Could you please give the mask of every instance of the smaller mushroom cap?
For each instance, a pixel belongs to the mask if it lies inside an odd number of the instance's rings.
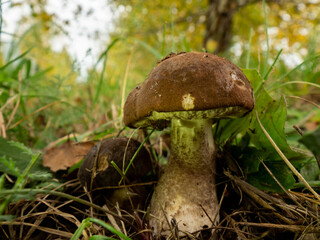
[[[244,74],[236,65],[225,59],[209,53],[192,52],[192,53],[171,54],[158,63],[153,69],[144,82],[133,90],[128,96],[124,108],[124,121],[127,126],[134,127],[145,127],[149,126],[161,128],[167,126],[172,118],[176,118],[185,120],[210,118],[212,119],[240,117],[253,109],[254,105],[254,99],[252,87]]]
[[[114,161],[117,166],[121,169],[126,169],[131,159],[141,144],[136,140],[123,137],[122,138],[108,139],[103,140],[100,144],[95,145],[87,154],[78,172],[78,177],[82,186],[86,186],[90,191],[91,183],[92,182],[92,188],[106,187],[111,186],[117,186],[121,178],[120,173],[112,166],[111,161]],[[148,151],[142,146],[133,163],[130,167],[126,175],[126,176],[130,183],[142,181],[142,179],[148,172],[152,171],[152,163]],[[126,155],[124,160],[124,154]]]

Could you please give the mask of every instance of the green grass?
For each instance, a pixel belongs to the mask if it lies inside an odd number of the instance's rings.
[[[88,218],[84,219],[79,227],[72,237],[71,240],[76,240],[80,239],[81,235],[85,228],[87,228],[91,226],[91,223],[95,223],[100,225],[102,226],[109,231],[124,240],[132,240],[132,239],[128,237],[121,232],[120,232],[113,227],[109,224],[105,223],[105,222],[98,219],[92,218]],[[113,240],[117,240],[114,238],[98,235],[93,235],[95,236],[90,237],[90,239],[100,239]]]

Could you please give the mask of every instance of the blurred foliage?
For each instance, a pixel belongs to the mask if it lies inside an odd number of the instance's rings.
[[[106,61],[98,60],[97,65],[89,71],[86,83],[78,80],[79,74],[76,61],[71,59],[66,49],[56,52],[51,49],[50,40],[53,36],[50,32],[48,26],[53,23],[41,21],[32,25],[22,33],[19,38],[13,38],[12,42],[6,43],[2,52],[0,78],[1,95],[0,93],[1,113],[4,118],[4,131],[1,135],[39,149],[43,148],[49,143],[61,137],[74,133],[80,133],[97,128],[108,120],[117,118],[118,109],[114,105],[119,102],[120,84],[110,84],[109,77],[104,78],[100,68],[102,64],[106,65]],[[108,51],[102,55],[102,60],[107,59]]]
[[[206,13],[209,2],[193,0],[186,1],[152,2],[138,1],[112,0],[114,7],[120,12],[119,18],[115,19],[115,30],[111,33],[112,37],[120,36],[127,40],[113,53],[112,59],[117,63],[127,58],[131,49],[135,46],[135,63],[132,67],[132,72],[145,76],[158,59],[160,58],[147,52],[136,41],[141,40],[158,51],[163,57],[173,51],[202,51],[202,43],[205,32]],[[313,56],[320,48],[314,44],[320,31],[319,25],[320,17],[320,10],[316,3],[306,0],[304,1],[281,1],[281,4],[270,1],[267,6],[268,37],[266,32],[263,8],[261,1],[239,7],[236,11],[233,21],[233,41],[230,49],[222,55],[244,67],[248,49],[250,45],[250,63],[248,67],[263,69],[267,50],[267,38],[270,46],[270,56],[275,56],[279,50],[284,49],[280,61],[284,68],[291,67],[306,58]],[[214,52],[216,43],[212,42],[208,48],[209,52]],[[251,44],[248,43],[250,29],[252,29]],[[133,75],[136,83],[142,82],[144,78],[139,80]]]

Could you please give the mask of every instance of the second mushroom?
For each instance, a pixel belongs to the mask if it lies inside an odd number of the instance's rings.
[[[143,83],[129,94],[124,107],[124,123],[131,127],[142,127],[163,128],[167,126],[171,126],[171,149],[167,166],[156,187],[151,201],[150,214],[150,225],[155,236],[170,235],[173,223],[179,230],[179,236],[186,232],[192,233],[215,226],[219,220],[218,201],[216,192],[215,177],[216,165],[215,160],[216,149],[212,134],[212,124],[217,120],[223,118],[232,118],[241,117],[252,110],[254,106],[254,100],[252,87],[243,72],[235,65],[226,59],[207,53],[194,52],[188,53],[172,54],[158,63]]]

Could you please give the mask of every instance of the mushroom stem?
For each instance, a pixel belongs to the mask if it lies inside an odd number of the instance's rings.
[[[216,193],[215,179],[214,175],[215,169],[215,147],[212,134],[212,120],[205,119],[187,120],[173,119],[171,123],[171,150],[168,164],[163,175],[159,181],[151,201],[151,206],[150,213],[154,216],[150,220],[150,225],[155,235],[169,235],[173,227],[171,224],[176,223],[179,230],[183,231],[194,232],[210,227],[218,220],[218,203]]]

